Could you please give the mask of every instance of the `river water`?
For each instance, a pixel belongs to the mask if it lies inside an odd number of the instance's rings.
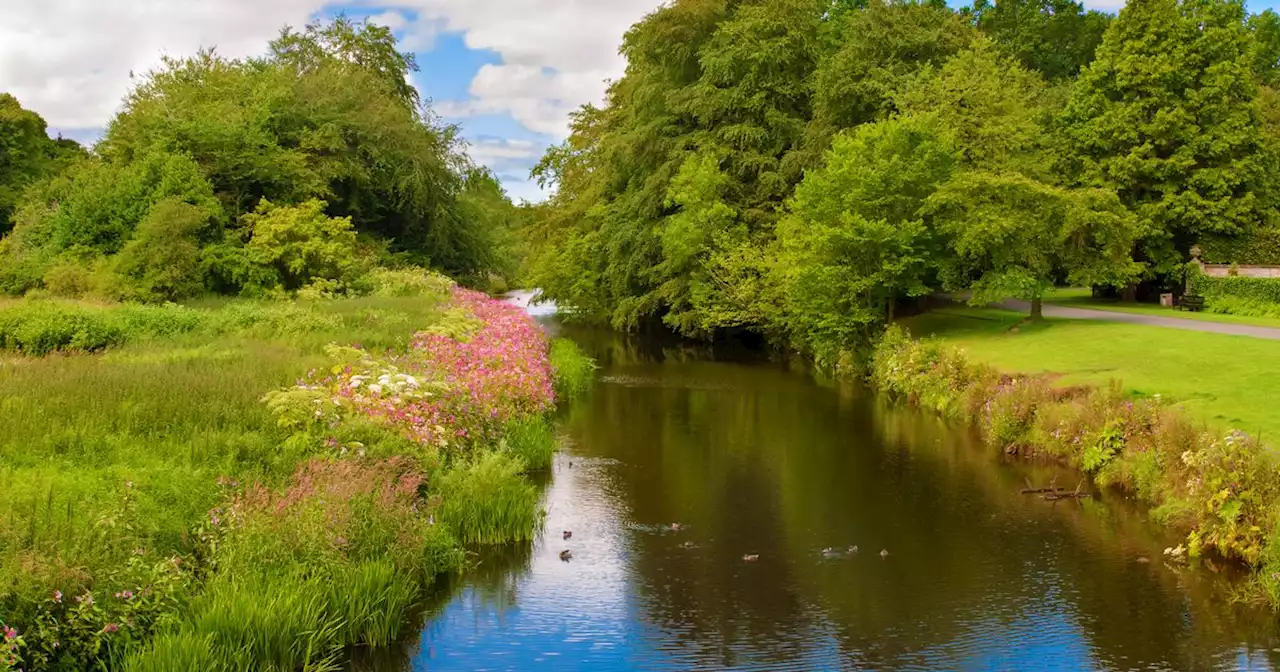
[[[564,329],[601,364],[595,390],[562,418],[564,449],[546,480],[547,529],[533,545],[482,552],[478,569],[442,588],[420,637],[393,668],[419,670],[776,670],[1273,669],[1280,660],[1276,618],[1266,611],[1230,604],[1233,571],[1220,567],[1190,569],[1166,563],[1161,550],[1178,542],[1121,497],[1103,492],[1082,501],[1049,502],[1019,492],[1027,484],[1075,487],[1078,477],[1049,467],[1010,462],[977,444],[970,431],[883,402],[856,387],[822,384],[806,372],[732,348],[706,348],[597,331]]]

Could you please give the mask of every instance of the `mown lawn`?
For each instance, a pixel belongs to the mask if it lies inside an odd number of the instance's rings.
[[[1090,289],[1085,288],[1062,288],[1054,291],[1052,295],[1046,298],[1046,303],[1066,307],[1176,318],[1182,318],[1198,321],[1248,325],[1280,328],[1280,319],[1271,318],[1242,316],[1205,312],[1182,311],[1171,308],[1146,303],[1126,302],[1110,299],[1092,297]]]
[[[1193,416],[1207,421],[1211,426],[1242,429],[1275,443],[1280,430],[1280,341],[1118,323],[1050,319],[1038,324],[1020,324],[1024,316],[1004,310],[957,308],[936,311],[900,321],[917,337],[936,336],[959,347],[975,358],[1004,371],[1029,373],[1050,372],[1063,374],[1062,383],[1105,385],[1115,379],[1135,395],[1159,395],[1183,404]]]

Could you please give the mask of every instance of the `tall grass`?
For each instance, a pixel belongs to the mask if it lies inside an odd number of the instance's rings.
[[[489,453],[477,457],[472,463],[458,465],[438,479],[442,502],[438,512],[440,520],[451,528],[465,544],[495,544],[532,539],[541,524],[543,513],[540,507],[540,495],[536,487],[520,475],[526,467],[522,459],[503,453]]]
[[[550,468],[557,448],[557,440],[553,427],[547,418],[540,416],[531,416],[510,421],[503,428],[502,446],[505,451],[521,460],[528,471],[542,471]]]
[[[557,399],[563,402],[581,397],[590,389],[595,377],[596,364],[575,342],[562,338],[551,341],[550,356]]]
[[[312,370],[329,371],[334,364],[325,350],[330,343],[359,344],[374,353],[403,356],[418,335],[455,310],[437,288],[388,277],[383,297],[312,302],[207,301],[187,306],[115,306],[27,300],[0,303],[0,529],[0,620],[19,628],[26,642],[24,669],[233,670],[333,670],[348,646],[387,647],[399,637],[422,589],[440,573],[458,571],[464,562],[460,543],[498,543],[531,539],[541,520],[538,490],[521,473],[549,465],[556,438],[544,417],[515,413],[495,441],[448,468],[427,449],[414,451],[403,434],[372,420],[343,427],[341,454],[322,439],[301,442],[264,404],[264,393],[293,386]],[[69,617],[91,595],[96,609]]]

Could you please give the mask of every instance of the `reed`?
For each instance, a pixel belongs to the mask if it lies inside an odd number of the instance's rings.
[[[581,397],[589,390],[594,380],[596,367],[595,361],[591,358],[573,341],[561,338],[552,341],[549,355],[553,372],[553,377],[557,399],[563,402]]]
[[[438,513],[441,521],[452,529],[461,541],[468,544],[498,544],[532,539],[539,528],[543,517],[538,489],[522,476],[526,466],[521,459],[504,453],[488,453],[475,458],[473,462],[461,464],[446,472],[439,480],[438,485],[443,500]]]
[[[523,461],[526,471],[543,471],[550,468],[557,448],[557,438],[550,421],[541,415],[515,419],[505,424],[502,434],[502,447],[506,452]]]

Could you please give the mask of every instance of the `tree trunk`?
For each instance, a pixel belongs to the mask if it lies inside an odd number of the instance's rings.
[[[1043,319],[1042,298],[1036,297],[1031,300],[1030,317],[1031,320],[1039,320]]]
[[[886,324],[892,324],[894,320],[895,312],[896,301],[894,298],[890,298],[887,303],[887,320]]]

